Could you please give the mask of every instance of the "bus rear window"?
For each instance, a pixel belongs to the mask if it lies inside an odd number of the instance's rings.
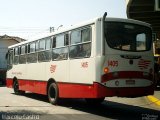
[[[145,51],[150,50],[151,46],[151,29],[148,27],[143,26],[134,24],[119,22],[106,22],[104,28],[105,26],[105,33],[104,33],[107,43],[109,46],[109,47],[120,50],[131,51]]]

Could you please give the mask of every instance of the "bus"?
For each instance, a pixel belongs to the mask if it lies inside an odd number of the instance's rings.
[[[102,17],[96,18],[73,26],[73,25],[68,28],[58,30],[46,36],[39,39],[31,40],[10,46],[7,56],[8,65],[7,78],[7,87],[14,89],[15,94],[23,94],[27,91],[34,93],[42,94],[47,96],[51,104],[56,104],[62,98],[80,98],[84,99],[89,103],[100,103],[107,97],[115,96],[122,97],[136,97],[150,95],[154,94],[154,62],[152,40],[152,31],[151,26],[147,23],[135,20],[118,18],[112,18],[106,17],[106,12]]]

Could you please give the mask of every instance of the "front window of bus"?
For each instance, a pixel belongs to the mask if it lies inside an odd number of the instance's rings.
[[[120,22],[105,22],[104,30],[104,34],[107,42],[109,46],[109,47],[120,50],[129,51],[137,52],[140,51],[145,51],[150,50],[151,46],[151,29],[148,27],[147,27],[140,25],[128,23]]]

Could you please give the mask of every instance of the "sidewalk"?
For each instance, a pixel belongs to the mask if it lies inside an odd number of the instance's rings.
[[[147,97],[150,101],[155,103],[156,105],[160,106],[160,87],[158,87],[155,91],[153,96],[151,95],[152,96],[147,96]]]

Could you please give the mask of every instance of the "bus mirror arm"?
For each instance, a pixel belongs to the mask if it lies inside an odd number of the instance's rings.
[[[107,12],[105,12],[103,16],[103,22],[104,22],[107,15]]]

